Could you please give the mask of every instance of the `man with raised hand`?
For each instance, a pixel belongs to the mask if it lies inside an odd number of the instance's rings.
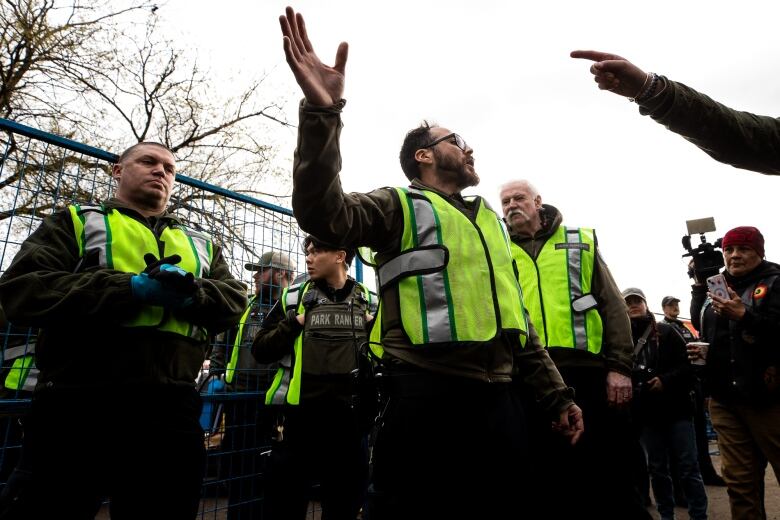
[[[373,353],[381,358],[388,399],[373,452],[374,467],[369,510],[371,518],[515,518],[527,478],[525,423],[522,410],[509,388],[514,373],[530,382],[542,407],[554,417],[571,442],[576,442],[583,429],[581,413],[526,318],[506,236],[496,215],[480,197],[461,197],[461,189],[478,184],[472,148],[456,133],[427,123],[408,132],[401,148],[400,164],[411,185],[404,188],[385,188],[366,193],[343,194],[338,176],[341,166],[339,139],[348,44],[340,43],[333,68],[322,64],[312,48],[302,16],[289,8],[281,20],[286,58],[305,96],[300,108],[299,134],[293,173],[293,210],[301,228],[322,240],[347,247],[368,246],[375,252],[381,301],[370,337]]]

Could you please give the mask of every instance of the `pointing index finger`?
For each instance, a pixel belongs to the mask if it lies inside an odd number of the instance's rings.
[[[624,58],[614,54],[599,51],[591,50],[575,50],[570,53],[570,57],[575,58],[582,59],[586,59],[598,62],[608,60],[623,60]]]

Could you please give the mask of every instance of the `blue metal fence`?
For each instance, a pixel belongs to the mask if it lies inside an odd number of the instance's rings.
[[[118,159],[115,154],[6,120],[0,119],[0,256],[0,273],[5,272],[24,239],[37,228],[44,217],[71,203],[97,203],[112,195],[111,165]],[[208,233],[220,244],[233,275],[251,288],[253,272],[246,270],[243,264],[256,261],[266,251],[285,251],[301,271],[305,266],[301,245],[303,235],[289,209],[177,174],[177,182],[171,200],[173,210],[187,223]],[[267,426],[268,419],[260,416],[263,388],[246,388],[239,392],[209,392],[217,386],[207,379],[208,367],[204,366],[202,386],[206,407],[205,424],[211,430],[204,441],[208,443],[208,466],[199,518],[226,518],[227,493],[230,486],[244,486],[248,491],[243,500],[262,501],[262,457],[269,447],[254,440],[264,438],[254,430]],[[15,356],[34,349],[36,331],[14,327],[3,318],[0,329],[3,352],[3,368],[0,395],[0,486],[4,486],[9,473],[18,458],[21,435],[19,420],[29,404],[30,391],[5,388],[4,383]],[[224,420],[225,415],[242,418],[230,424]],[[217,338],[215,342],[232,343],[228,335]],[[355,276],[362,280],[362,270],[357,262]],[[230,410],[231,414],[218,415],[219,410]],[[247,442],[234,442],[239,437]],[[228,447],[226,439],[233,439]]]

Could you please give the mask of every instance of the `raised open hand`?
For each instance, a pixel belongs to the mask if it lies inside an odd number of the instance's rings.
[[[579,58],[591,60],[595,62],[589,70],[594,76],[599,88],[603,90],[607,90],[626,97],[636,98],[641,92],[648,78],[648,74],[621,56],[604,52],[589,50],[577,50],[570,53],[571,58]]]
[[[315,53],[308,37],[304,20],[300,13],[296,13],[291,7],[286,7],[286,14],[279,17],[283,36],[286,59],[307,101],[313,105],[330,106],[337,102],[343,97],[345,73],[345,69],[348,53],[348,44],[344,42],[340,43],[336,55],[335,65],[331,67],[322,63]]]

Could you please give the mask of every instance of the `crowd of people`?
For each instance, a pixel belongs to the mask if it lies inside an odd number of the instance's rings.
[[[303,244],[307,276],[295,280],[297,267],[288,254],[272,249],[244,267],[255,273],[252,294],[231,274],[218,244],[167,211],[176,172],[175,155],[163,145],[144,141],[125,150],[114,166],[115,197],[94,205],[74,204],[44,219],[0,278],[0,305],[14,326],[39,328],[33,365],[21,363],[3,385],[20,390],[33,367],[32,408],[24,418],[22,453],[0,497],[0,518],[93,518],[104,500],[109,498],[112,518],[195,518],[205,466],[200,400],[194,382],[208,355],[211,375],[227,384],[225,445],[234,466],[253,476],[229,483],[228,518],[303,519],[312,482],[319,483],[323,518],[534,518],[532,511],[545,511],[545,518],[647,519],[651,488],[660,518],[673,519],[675,505],[686,504],[691,519],[708,518],[707,484],[727,486],[733,519],[764,519],[764,474],[769,463],[780,476],[780,354],[774,342],[780,333],[780,266],[765,259],[763,236],[755,226],[730,229],[721,240],[728,294],[713,294],[694,257],[691,315],[694,331],[679,320],[679,298],[663,298],[664,320],[657,321],[641,288],[619,288],[602,257],[595,229],[570,225],[527,179],[508,180],[499,191],[503,219],[479,196],[464,197],[460,192],[479,183],[473,150],[457,132],[425,122],[405,135],[398,158],[408,186],[345,194],[339,182],[341,117],[348,45],[341,43],[332,68],[317,58],[302,16],[290,9],[280,18],[286,59],[303,93],[293,169],[293,212],[306,237]],[[590,59],[598,87],[629,98],[645,113],[723,162],[769,174],[780,174],[780,120],[734,111],[681,84],[642,70],[620,56],[594,51],[574,51],[572,57]],[[376,266],[377,294],[347,274],[358,249]],[[706,401],[721,451],[722,479],[712,467],[706,433]],[[271,442],[269,462],[261,465],[256,445]],[[244,396],[262,393],[260,403]]]

